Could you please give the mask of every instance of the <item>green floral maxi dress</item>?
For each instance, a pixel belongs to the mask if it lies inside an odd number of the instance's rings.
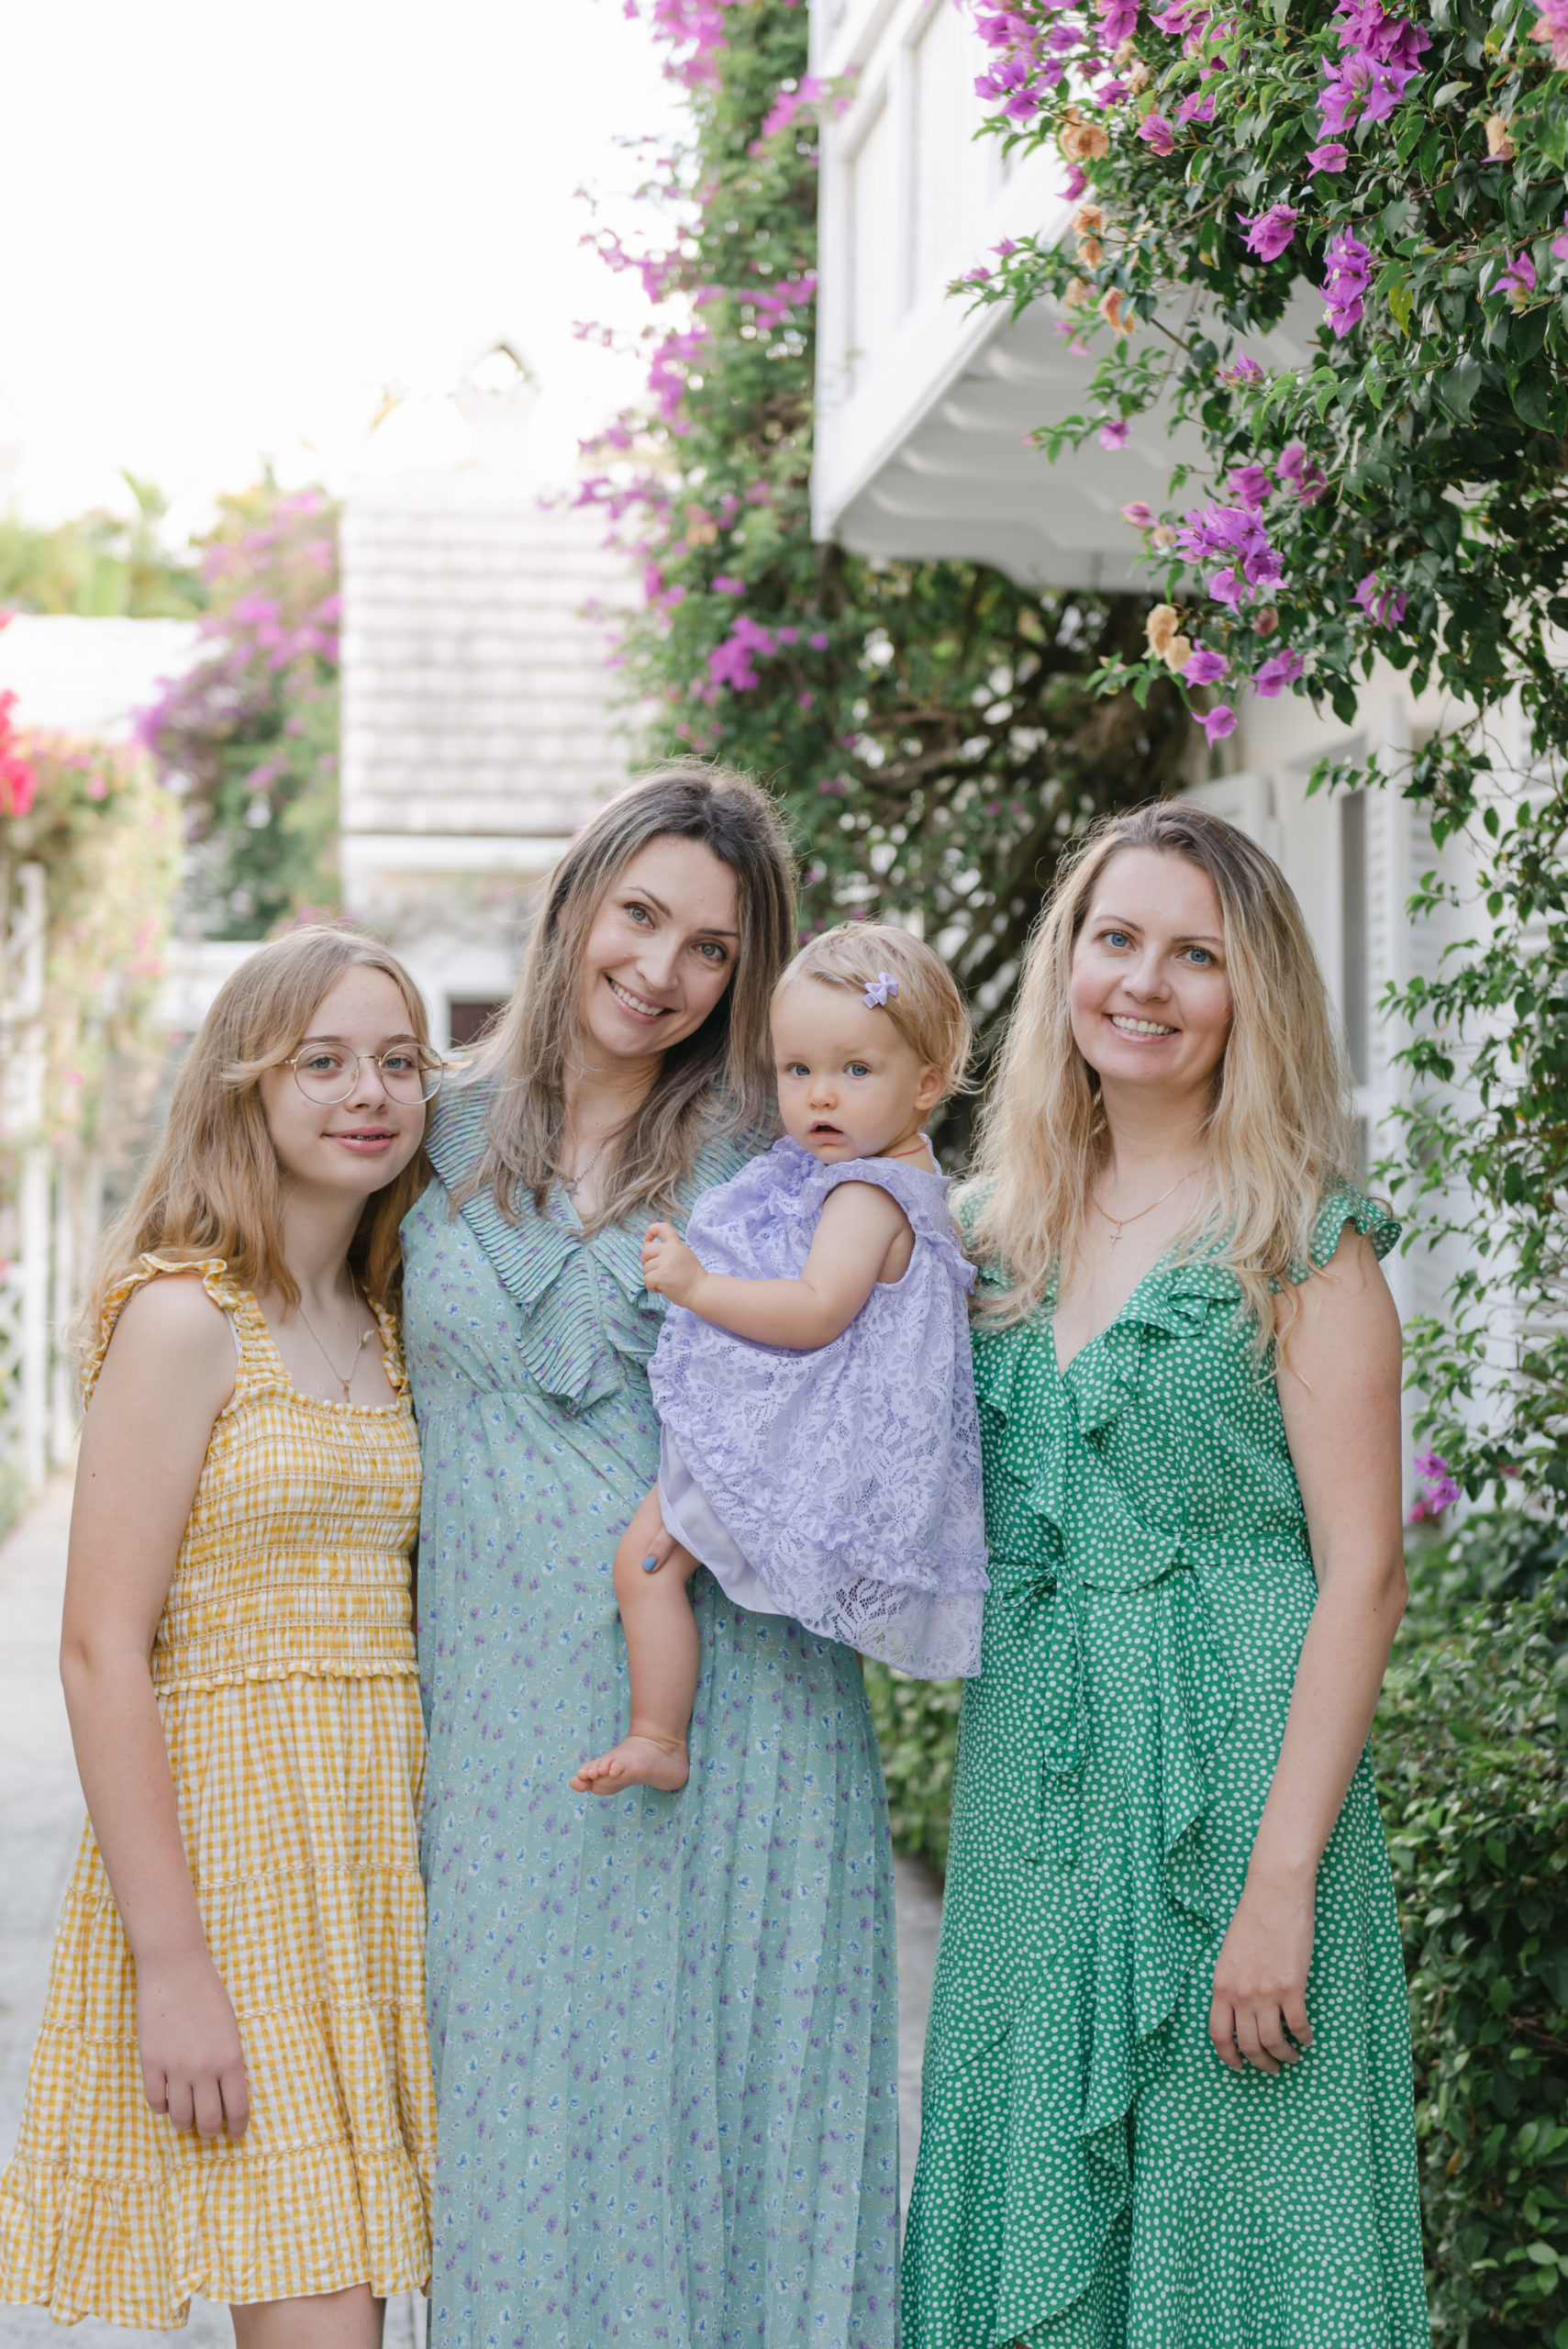
[[[1427,2349],[1407,1999],[1391,1876],[1364,1753],[1321,1863],[1308,2003],[1315,2045],[1280,2076],[1224,2067],[1207,2036],[1214,1962],[1237,1902],[1273,1769],[1316,1589],[1304,1512],[1270,1366],[1259,1374],[1231,1274],[1202,1261],[1155,1267],[1106,1329],[1059,1374],[1050,1312],[974,1339],[991,1565],[981,1676],[965,1687],[942,1932],[925,2057],[922,2137],[905,2250],[905,2349]],[[1351,1219],[1385,1253],[1398,1229],[1379,1207],[1340,1189],[1320,1217],[1312,1256],[1325,1263]]]

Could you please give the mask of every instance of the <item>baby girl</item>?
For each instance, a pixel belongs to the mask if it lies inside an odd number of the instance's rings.
[[[971,1036],[961,997],[942,961],[904,930],[858,923],[830,930],[797,953],[775,989],[771,1015],[783,1139],[695,1206],[684,1242],[668,1222],[651,1225],[642,1252],[646,1285],[671,1301],[650,1375],[663,1430],[659,1482],[619,1542],[613,1569],[631,1674],[629,1734],[573,1776],[573,1789],[612,1795],[635,1783],[676,1790],[688,1777],[686,1738],[699,1668],[698,1633],[684,1585],[700,1562],[741,1608],[791,1617],[817,1636],[839,1639],[919,1677],[977,1673],[986,1574],[966,1299],[975,1275],[962,1251],[922,1122],[962,1078]],[[650,1547],[662,1525],[678,1544],[664,1571]]]

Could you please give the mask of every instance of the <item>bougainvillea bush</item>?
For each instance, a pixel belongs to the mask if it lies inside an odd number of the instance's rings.
[[[1063,334],[1101,352],[1084,414],[1042,420],[1038,439],[1051,456],[1095,433],[1111,447],[1144,408],[1197,425],[1207,469],[1173,484],[1170,510],[1128,507],[1161,591],[1142,659],[1106,664],[1103,685],[1143,694],[1173,679],[1211,740],[1231,732],[1242,695],[1305,694],[1349,724],[1377,659],[1445,696],[1442,722],[1400,771],[1342,764],[1319,781],[1386,785],[1424,804],[1437,844],[1462,830],[1473,844],[1471,944],[1404,996],[1418,1090],[1403,1188],[1423,1194],[1438,1225],[1467,1190],[1478,1211],[1459,1214],[1474,1262],[1442,1323],[1414,1332],[1429,1433],[1462,1490],[1473,1496],[1518,1472],[1538,1507],[1567,1508],[1568,1281],[1568,902],[1566,896],[1568,710],[1568,0],[1441,0],[1422,8],[1372,0],[1099,0],[1081,10],[1049,0],[979,4],[996,136],[1059,150],[1076,213],[1062,242],[1026,239],[964,289],[980,301],[1056,303]],[[1262,339],[1286,313],[1312,350],[1304,365],[1274,365]]]
[[[314,489],[285,494],[269,478],[249,492],[221,499],[219,524],[203,540],[202,577],[209,606],[199,625],[211,648],[190,673],[168,686],[139,723],[139,739],[153,752],[164,783],[183,800],[190,852],[186,901],[197,925],[212,935],[261,938],[291,918],[337,907],[337,869],[339,617],[337,509]]]
[[[630,689],[654,709],[647,752],[697,751],[728,759],[774,785],[803,850],[806,920],[814,926],[855,914],[920,920],[993,1026],[1008,999],[1018,951],[1063,843],[1093,816],[1175,786],[1187,726],[1174,685],[1098,700],[1088,679],[1140,648],[1151,597],[1039,594],[982,566],[957,562],[872,562],[812,540],[810,525],[818,120],[844,94],[806,76],[807,11],[784,0],[731,0],[725,6],[658,0],[652,26],[689,100],[690,143],[660,161],[648,194],[664,241],[633,253],[609,230],[597,239],[611,266],[638,270],[652,301],[648,403],[602,440],[584,491],[641,567],[645,601],[618,645]],[[943,1133],[949,1152],[962,1146],[962,1119]]]

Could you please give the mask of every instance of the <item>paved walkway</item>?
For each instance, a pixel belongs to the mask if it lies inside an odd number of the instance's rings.
[[[30,2049],[44,1999],[52,1932],[80,1832],[83,1807],[56,1666],[71,1487],[62,1478],[0,1546],[0,1884],[6,1890],[0,1911],[0,2163],[9,2156],[20,2115]],[[898,1862],[898,1915],[901,1982],[900,2108],[906,2200],[917,2138],[919,2064],[940,1912],[940,1895],[932,1879],[914,1863]],[[42,2342],[71,2343],[73,2349],[115,2349],[116,2343],[169,2342],[168,2334],[125,2331],[89,2320],[67,2334],[52,2325],[41,2310],[0,2309],[0,2349],[35,2349]],[[384,2349],[418,2349],[425,2340],[424,2302],[406,2298],[389,2307]],[[197,2302],[183,2339],[200,2349],[231,2349],[233,2333],[226,2310]]]

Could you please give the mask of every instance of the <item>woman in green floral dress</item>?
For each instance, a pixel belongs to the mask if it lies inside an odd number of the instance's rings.
[[[906,2349],[1414,2349],[1429,2343],[1418,2213],[1408,2025],[1399,1933],[1365,1742],[1405,1592],[1399,1532],[1399,1325],[1379,1266],[1397,1227],[1343,1179],[1352,1156],[1340,1051],[1298,908],[1274,863],[1231,827],[1175,803],[1112,822],[1069,873],[1030,952],[969,1215],[984,1280],[975,1341],[991,1558],[982,1675],[965,1690],[944,1921],[926,2055],[922,2140],[906,2245]]]

